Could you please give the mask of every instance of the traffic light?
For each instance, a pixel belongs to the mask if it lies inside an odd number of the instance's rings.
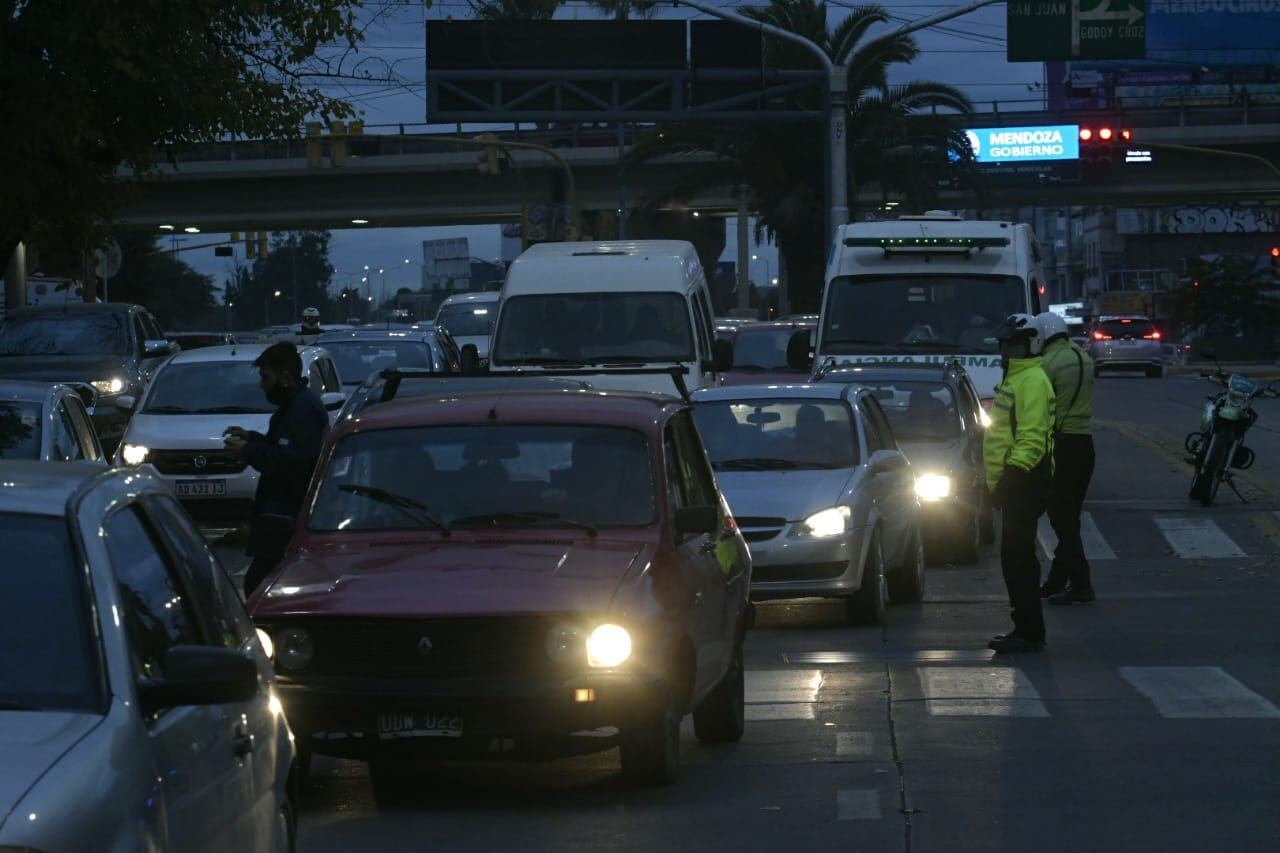
[[[1079,131],[1081,175],[1082,180],[1105,181],[1118,177],[1116,167],[1124,163],[1128,144],[1132,137],[1131,130],[1105,124],[1095,127],[1081,127]]]
[[[1273,278],[1280,279],[1280,246],[1273,246],[1270,250],[1270,260],[1271,270]]]
[[[476,141],[495,144],[487,144],[480,148],[477,154],[477,169],[480,174],[498,175],[502,172],[498,154],[498,137],[491,133],[484,133],[475,137]]]

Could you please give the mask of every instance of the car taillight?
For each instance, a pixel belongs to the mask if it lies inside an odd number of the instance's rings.
[[[1094,339],[1099,341],[1104,340],[1109,340],[1113,337],[1105,333],[1096,330],[1093,334]]]
[[[1161,336],[1158,330],[1150,332],[1152,333],[1142,336],[1147,340],[1160,340]]]

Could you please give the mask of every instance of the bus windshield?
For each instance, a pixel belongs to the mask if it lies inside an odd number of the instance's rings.
[[[847,354],[880,352],[981,354],[998,352],[992,333],[1009,314],[1029,311],[1025,282],[1015,276],[971,276],[903,274],[887,276],[847,276],[834,279],[829,286],[821,342],[822,354]]]

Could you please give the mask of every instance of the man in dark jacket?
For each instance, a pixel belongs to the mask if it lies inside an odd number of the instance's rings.
[[[317,393],[309,388],[302,374],[302,363],[296,347],[292,343],[281,342],[269,346],[254,362],[260,373],[262,388],[269,402],[276,407],[266,435],[233,426],[226,431],[224,444],[260,473],[247,552],[253,559],[244,581],[245,595],[249,596],[283,557],[297,516],[301,509],[329,427],[327,411]]]

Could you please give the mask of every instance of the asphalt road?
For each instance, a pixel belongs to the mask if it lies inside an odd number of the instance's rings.
[[[423,768],[402,809],[379,813],[362,763],[318,759],[304,806],[300,848],[305,851],[393,850],[480,850],[1205,851],[1280,850],[1280,593],[1277,579],[1280,532],[1280,404],[1264,403],[1251,440],[1259,460],[1240,482],[1247,506],[1226,489],[1208,510],[1186,500],[1189,470],[1181,461],[1182,436],[1196,425],[1207,384],[1193,378],[1102,378],[1096,387],[1099,462],[1086,523],[1099,601],[1090,607],[1048,609],[1049,650],[1036,658],[992,659],[985,641],[1007,627],[1007,606],[994,554],[973,568],[932,567],[924,604],[892,607],[884,629],[850,628],[842,623],[842,608],[820,603],[767,604],[747,646],[749,721],[744,741],[733,747],[703,748],[686,726],[681,780],[667,789],[634,791],[620,785],[616,752],[543,764],[447,764]]]

